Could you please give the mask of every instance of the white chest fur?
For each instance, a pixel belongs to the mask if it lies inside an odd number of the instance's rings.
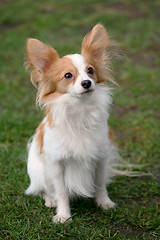
[[[49,126],[46,126],[44,140],[44,151],[48,156],[48,153],[53,160],[61,160],[65,158],[74,158],[78,160],[81,159],[88,159],[88,161],[92,158],[97,158],[104,150],[104,145],[107,146],[107,120],[109,115],[108,112],[108,108],[111,102],[109,91],[106,87],[102,86],[98,86],[96,90],[89,96],[87,96],[76,98],[66,94],[55,102],[51,109],[54,126],[51,130]]]
[[[64,178],[67,189],[72,196],[75,193],[79,195],[84,195],[90,197],[94,194],[94,187],[95,167],[98,161],[102,159],[107,158],[107,154],[109,146],[107,119],[108,119],[108,108],[111,102],[109,91],[105,86],[98,86],[96,90],[89,96],[85,96],[82,98],[73,97],[65,95],[52,106],[52,114],[54,126],[51,130],[49,126],[45,127],[44,146],[44,154],[46,159],[52,161],[60,161],[64,168]]]

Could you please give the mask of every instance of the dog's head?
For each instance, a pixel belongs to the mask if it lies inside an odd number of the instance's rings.
[[[57,52],[52,47],[48,46],[40,41],[36,39],[28,39],[27,46],[27,66],[32,68],[31,76],[31,80],[38,89],[38,98],[39,104],[49,102],[62,95],[63,94],[70,94],[74,96],[83,96],[92,92],[95,88],[97,84],[109,80],[106,71],[109,65],[109,60],[108,55],[110,47],[110,41],[106,30],[101,24],[97,24],[92,30],[92,31],[85,36],[82,42],[81,54],[75,54],[67,55],[61,58],[59,56]]]

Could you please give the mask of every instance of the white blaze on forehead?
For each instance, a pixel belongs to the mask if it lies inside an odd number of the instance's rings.
[[[77,69],[79,73],[80,73],[84,72],[86,67],[85,60],[83,56],[79,54],[72,54],[70,55],[65,56],[69,58],[70,58],[73,64]]]

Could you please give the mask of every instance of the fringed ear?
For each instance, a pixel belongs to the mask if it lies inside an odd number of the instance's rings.
[[[31,80],[34,86],[37,87],[37,83],[41,81],[43,74],[44,73],[50,68],[51,64],[55,62],[59,58],[58,54],[52,47],[48,46],[39,40],[30,38],[31,39],[28,39],[26,47],[26,66],[27,70],[30,66],[32,69],[31,76]]]
[[[27,63],[28,67],[33,67],[33,68],[38,70],[41,72],[45,72],[55,60],[57,60],[59,57],[57,53],[54,49],[49,46],[48,46],[42,42],[36,39],[28,39],[26,47],[27,53]]]
[[[111,42],[107,33],[106,29],[101,24],[97,24],[92,30],[92,31],[87,34],[84,38],[82,42],[82,46],[81,53],[87,60],[89,62],[95,66],[98,72],[98,82],[102,82],[107,80],[106,76],[105,78],[104,69],[107,68],[108,68],[109,61],[108,54],[111,43]]]
[[[26,47],[26,68],[32,67],[31,68],[31,80],[33,84],[38,90],[37,101],[40,105],[45,102],[45,100],[49,95],[54,93],[55,91],[55,85],[53,81],[50,81],[49,76],[48,78],[48,73],[52,64],[56,63],[57,60],[58,62],[59,57],[57,52],[51,47],[36,39],[28,39]]]
[[[109,38],[107,32],[103,26],[104,25],[98,24],[92,29],[92,31],[85,36],[82,43],[82,55],[91,55],[89,56],[96,60],[103,58],[105,55],[105,53],[108,46],[109,48]]]

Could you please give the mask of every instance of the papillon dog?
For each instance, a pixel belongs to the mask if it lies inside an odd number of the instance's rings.
[[[43,196],[46,207],[56,207],[56,215],[53,216],[53,223],[63,223],[72,220],[69,200],[74,196],[94,197],[97,205],[106,210],[115,207],[115,203],[110,200],[106,187],[110,182],[113,175],[115,161],[118,155],[117,151],[112,141],[112,132],[108,126],[109,110],[112,102],[111,89],[105,82],[110,81],[109,66],[110,64],[109,55],[111,44],[108,34],[103,25],[97,24],[84,38],[82,42],[81,54],[70,54],[60,58],[56,50],[36,39],[28,39],[26,49],[27,67],[31,67],[31,81],[37,88],[37,101],[45,110],[45,115],[42,121],[38,127],[29,145],[29,152],[27,168],[30,179],[30,184],[25,194],[30,194]]]

